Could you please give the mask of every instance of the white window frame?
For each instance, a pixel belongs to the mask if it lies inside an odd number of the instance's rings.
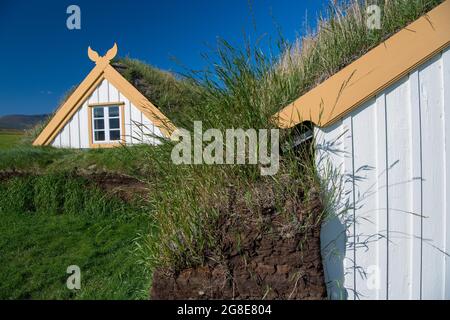
[[[122,142],[123,132],[122,123],[123,117],[121,104],[106,104],[104,105],[92,105],[90,109],[91,114],[92,140],[92,144],[111,144],[118,143]],[[110,119],[119,119],[119,129],[114,128],[111,130],[119,131],[119,140],[110,140]],[[119,111],[119,117],[109,117],[109,108],[113,107],[117,107]],[[95,131],[105,131],[105,140],[96,140]],[[103,119],[104,125],[104,129],[95,129],[95,120],[100,120],[98,119]],[[103,118],[95,118],[95,110],[101,108],[103,109]]]

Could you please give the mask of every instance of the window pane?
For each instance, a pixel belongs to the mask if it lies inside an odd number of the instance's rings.
[[[94,133],[95,137],[95,141],[105,141],[105,131],[95,131]]]
[[[94,118],[100,118],[104,117],[104,111],[103,107],[97,107],[99,108],[94,108]]]
[[[119,107],[109,107],[109,115],[110,119],[112,117],[119,117]]]
[[[110,139],[111,141],[115,141],[120,140],[120,130],[111,130],[110,133]]]
[[[104,129],[104,120],[102,119],[97,119],[99,120],[94,120],[94,129]]]
[[[110,129],[120,129],[120,123],[119,119],[110,119],[109,122]]]

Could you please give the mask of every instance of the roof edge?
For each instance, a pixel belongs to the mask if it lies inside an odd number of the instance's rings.
[[[169,138],[172,133],[176,128],[170,120],[151,102],[136,88],[116,70],[110,65],[108,65],[105,70],[105,78],[109,81],[121,92],[148,118],[152,121],[154,125],[158,127],[164,135],[165,137]]]
[[[116,44],[102,57],[89,47],[88,50],[88,56],[96,65],[70,96],[62,106],[58,109],[49,122],[38,136],[33,142],[33,146],[44,146],[49,145],[69,121],[75,113],[82,105],[87,98],[97,87],[104,78],[109,81],[129,100],[160,129],[164,136],[169,138],[171,133],[176,129],[170,120],[117,71],[111,66],[109,62],[117,53],[117,45]]]
[[[281,128],[290,128],[304,121],[310,121],[321,127],[329,126],[403,77],[409,72],[429,59],[450,45],[450,0],[447,0],[407,26],[380,44],[287,106],[273,116],[275,123]]]
[[[103,63],[95,66],[88,75],[69,97],[63,105],[58,109],[49,122],[38,136],[33,143],[34,146],[42,146],[49,145],[51,142],[62,129],[69,120],[73,114],[80,106],[83,102],[86,96],[96,88],[96,86],[102,78],[103,69],[107,66]]]

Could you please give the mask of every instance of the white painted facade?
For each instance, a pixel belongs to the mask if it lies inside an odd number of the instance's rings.
[[[338,190],[328,204],[332,215],[324,222],[321,237],[325,274],[330,299],[450,299],[450,51],[448,48],[330,127],[315,129],[318,167],[330,190]]]
[[[157,126],[156,126],[135,106],[107,80],[105,78],[88,98],[51,143],[52,146],[62,148],[89,148],[89,118],[88,113],[90,104],[124,102],[124,114],[120,117],[124,117],[125,127],[125,140],[127,145],[144,143],[153,145],[159,143],[159,139],[154,137],[165,137]]]

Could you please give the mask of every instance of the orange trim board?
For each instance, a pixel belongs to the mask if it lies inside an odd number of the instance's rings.
[[[274,120],[280,128],[290,128],[304,121],[310,121],[321,127],[329,126],[403,77],[409,72],[447,47],[450,43],[450,0],[447,0],[382,43],[334,75],[290,104],[273,116]]]
[[[117,46],[115,43],[112,48],[108,50],[105,56],[101,56],[89,47],[88,52],[89,58],[97,64],[66,101],[58,110],[40,134],[32,144],[36,146],[49,145],[91,94],[104,79],[108,80],[150,120],[160,129],[163,134],[168,138],[175,129],[175,127],[169,119],[134,87],[118,72],[109,64],[110,60],[114,58],[117,53]]]

